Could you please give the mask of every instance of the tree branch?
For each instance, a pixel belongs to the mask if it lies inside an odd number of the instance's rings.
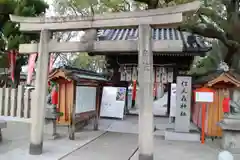
[[[199,23],[194,25],[188,24],[184,24],[179,27],[179,30],[184,31],[190,31],[192,33],[200,35],[204,37],[213,38],[220,40],[226,47],[231,48],[239,48],[240,46],[238,42],[232,40],[228,40],[224,32],[221,31],[215,28],[212,24],[207,24]]]
[[[209,18],[214,22],[222,29],[227,32],[229,28],[228,27],[229,25],[226,19],[223,18],[223,16],[219,15],[217,12],[210,8],[206,7],[202,7],[198,10],[197,14],[202,15],[203,15]]]

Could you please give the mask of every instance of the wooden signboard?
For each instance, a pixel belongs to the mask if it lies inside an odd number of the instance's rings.
[[[201,103],[202,107],[202,122],[201,143],[204,144],[205,142],[205,127],[206,111],[206,107],[208,103],[213,103],[214,101],[214,97],[215,91],[209,88],[199,88],[201,89],[196,89],[194,92],[195,97],[194,95],[195,102],[200,103]]]

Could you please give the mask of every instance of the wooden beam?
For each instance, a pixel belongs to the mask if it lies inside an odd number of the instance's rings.
[[[173,26],[174,25],[176,26],[182,23],[182,13],[176,13],[174,14],[170,14],[160,15],[145,17],[128,18],[110,19],[92,20],[72,21],[55,22],[41,23],[21,23],[20,21],[20,31],[33,32],[38,32],[42,30],[43,29],[47,29],[53,31],[61,31],[78,30],[92,28],[113,28],[132,27],[136,26],[139,24],[143,24],[158,25],[156,26],[162,25],[164,26],[169,25]]]
[[[89,45],[88,43],[78,42],[61,42],[51,41],[49,44],[49,51],[50,53],[55,52],[82,52],[103,53],[103,54],[110,53],[120,53],[124,54],[125,53],[136,52],[137,55],[138,47],[138,41],[136,40],[119,40],[117,41],[94,41],[92,48],[89,49]],[[154,52],[178,52],[182,51],[183,46],[183,42],[180,40],[153,40],[152,45],[153,49],[151,50]],[[19,53],[25,54],[36,53],[38,50],[38,44],[20,44],[19,49]]]

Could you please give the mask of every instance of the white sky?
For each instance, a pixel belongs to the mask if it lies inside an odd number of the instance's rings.
[[[54,16],[54,13],[53,8],[54,8],[52,4],[53,4],[53,0],[45,0],[45,2],[46,2],[49,4],[49,8],[46,12],[46,16]]]
[[[46,1],[49,5],[49,9],[46,11],[46,15],[47,17],[54,16],[56,15],[54,11],[53,0],[45,0],[45,3]],[[79,32],[81,33],[77,36],[70,39],[70,41],[79,41],[81,36],[84,34],[81,32]],[[24,65],[26,66],[22,66],[22,72],[27,73],[28,67],[28,65]],[[57,58],[56,63],[57,63],[62,60],[59,58]],[[69,57],[69,58],[73,56],[72,55],[70,52]]]

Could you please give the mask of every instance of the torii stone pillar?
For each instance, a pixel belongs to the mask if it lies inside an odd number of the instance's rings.
[[[48,48],[48,44],[50,37],[49,31],[47,30],[42,30],[40,36],[40,42],[38,48],[38,60],[37,67],[36,84],[36,88],[34,92],[33,101],[31,111],[31,118],[32,116],[31,123],[31,131],[30,144],[29,153],[33,155],[38,155],[42,154],[43,144],[44,125],[45,121],[45,115],[46,101],[47,91],[48,71],[49,55]]]
[[[153,71],[153,62],[152,43],[152,38],[151,29],[150,25],[139,25],[139,34],[138,47],[139,55],[138,53],[139,75],[139,88],[140,86],[139,95],[139,120],[139,160],[153,160],[153,151],[154,147],[153,142],[153,108],[153,75],[152,77]]]

